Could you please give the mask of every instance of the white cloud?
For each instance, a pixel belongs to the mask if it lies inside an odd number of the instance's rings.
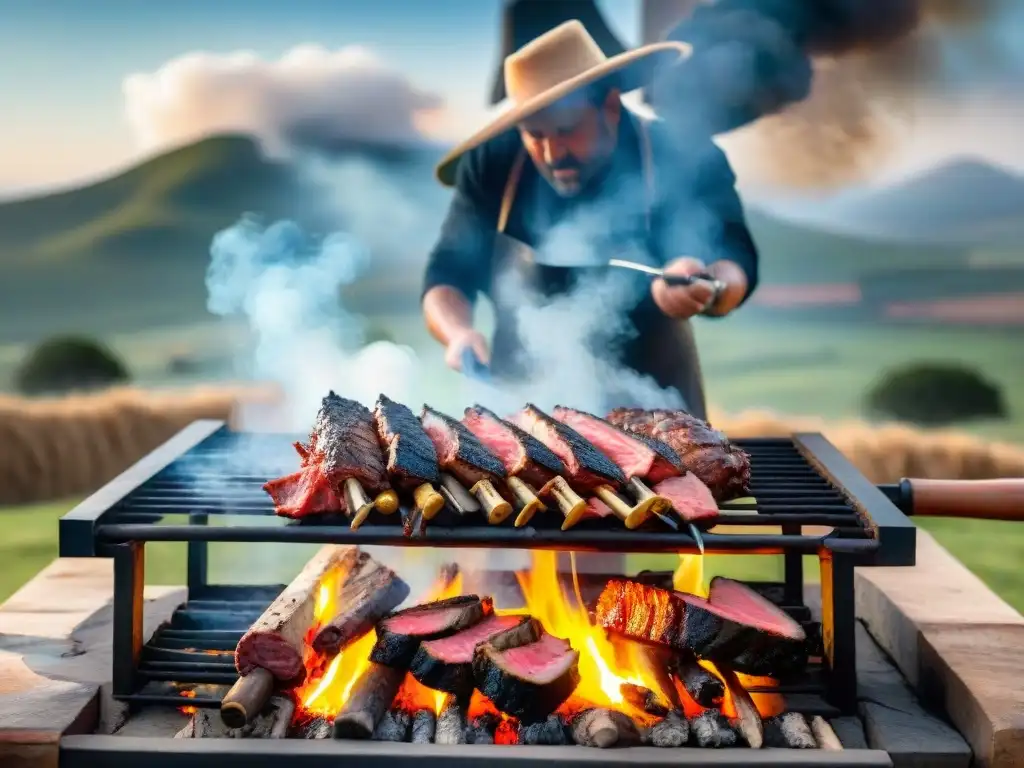
[[[283,151],[296,144],[318,149],[347,142],[410,144],[430,138],[430,126],[446,122],[437,118],[445,110],[442,98],[435,94],[421,90],[371,51],[361,47],[348,47],[333,51],[312,45],[295,46],[278,60],[267,61],[248,51],[223,54],[192,52],[171,60],[154,72],[131,74],[123,82],[126,116],[139,148],[147,151],[184,143],[218,132],[248,132],[263,140],[269,151]]]

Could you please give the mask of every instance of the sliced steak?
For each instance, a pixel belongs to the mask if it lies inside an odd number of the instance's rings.
[[[529,625],[536,641],[526,644],[519,644],[523,638],[521,626],[500,634],[476,648],[473,664],[474,679],[477,689],[501,711],[528,723],[541,720],[554,711],[572,694],[580,680],[578,669],[579,653],[571,648],[569,641],[544,633],[537,620],[531,619]]]
[[[490,597],[482,598],[475,595],[464,595],[415,606],[391,614],[380,621],[376,628],[376,643],[370,655],[370,660],[383,665],[408,669],[421,642],[449,636],[475,624],[493,613],[493,603]]]
[[[437,454],[440,469],[453,475],[468,488],[483,480],[493,480],[505,477],[505,468],[501,460],[485,447],[475,435],[460,422],[425,405],[420,418],[423,427],[433,443]]]
[[[596,620],[607,630],[641,642],[657,644],[692,652],[699,657],[744,673],[777,677],[799,668],[807,662],[806,635],[801,626],[778,608],[737,581],[726,587],[726,595],[714,603],[701,597],[642,584],[633,580],[610,580],[599,597],[595,612]],[[755,647],[766,660],[750,652]]]
[[[692,472],[688,472],[684,475],[668,478],[656,484],[652,489],[656,493],[668,499],[679,516],[688,522],[699,522],[717,518],[720,514],[718,505],[710,489]]]
[[[560,458],[566,469],[565,477],[576,491],[583,494],[589,493],[604,485],[610,485],[616,489],[625,484],[626,478],[619,467],[579,433],[549,416],[532,404],[528,404],[525,408],[516,414],[512,421],[546,445]]]
[[[725,434],[713,428],[706,422],[680,410],[649,410],[629,408],[620,408],[612,411],[607,417],[609,422],[629,432],[654,438],[668,444],[676,453],[685,467],[709,487],[718,501],[728,500],[748,493],[750,480],[750,456],[731,443]]]
[[[563,406],[556,406],[552,414],[555,419],[573,429],[593,444],[620,467],[627,478],[635,477],[653,483],[685,473],[685,469],[679,457],[672,448],[662,441],[637,433],[631,433],[595,415]]]
[[[476,405],[465,410],[463,423],[485,446],[501,460],[509,476],[515,476],[538,488],[565,471],[563,463],[551,449],[516,425],[501,418],[486,408]]]
[[[450,636],[421,643],[410,666],[410,672],[418,681],[429,688],[454,694],[461,697],[470,695],[474,687],[472,662],[476,648],[496,635],[511,630],[506,639],[510,646],[536,641],[536,635],[528,617],[509,615],[502,616],[491,615],[470,627]]]
[[[333,490],[339,498],[343,498],[342,488],[345,479],[354,478],[370,493],[376,494],[389,488],[385,460],[378,441],[372,413],[358,401],[340,397],[332,391],[323,400],[312,430],[309,447],[310,460],[314,459],[319,462]]]
[[[266,482],[262,489],[269,494],[274,504],[276,513],[281,516],[295,519],[341,511],[342,505],[318,465],[304,466],[300,471]]]
[[[422,483],[439,483],[439,472],[437,454],[433,443],[416,416],[408,407],[381,394],[376,402],[373,414],[378,439],[386,454],[386,469],[393,484],[402,492],[409,492]]]

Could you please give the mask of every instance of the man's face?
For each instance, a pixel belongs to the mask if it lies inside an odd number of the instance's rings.
[[[570,197],[578,194],[595,175],[605,166],[615,149],[621,112],[620,93],[613,89],[599,106],[581,95],[568,97],[520,124],[519,128],[525,148],[540,172],[560,195]]]

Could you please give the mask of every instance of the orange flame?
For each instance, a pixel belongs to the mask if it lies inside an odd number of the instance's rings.
[[[186,715],[193,715],[197,710],[196,706],[187,705],[178,708],[180,712]],[[183,690],[179,692],[182,697],[191,699],[196,697],[195,691],[191,690]]]

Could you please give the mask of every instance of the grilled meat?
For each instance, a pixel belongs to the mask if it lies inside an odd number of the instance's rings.
[[[392,482],[400,491],[410,492],[422,483],[439,483],[439,472],[437,454],[433,443],[412,411],[406,405],[393,401],[381,393],[376,403],[373,414],[377,434],[380,444],[386,453],[386,468]]]
[[[301,470],[265,483],[263,488],[271,497],[278,515],[295,519],[341,511],[342,505],[338,497],[334,492],[319,465],[302,467]]]
[[[516,414],[512,421],[546,445],[560,458],[566,469],[566,478],[579,493],[588,493],[607,484],[617,489],[626,483],[626,478],[620,468],[609,458],[602,453],[588,440],[573,429],[555,420],[532,404],[527,404],[525,408]]]
[[[340,397],[332,391],[323,400],[311,433],[308,450],[311,459],[317,459],[333,490],[340,499],[343,495],[342,488],[344,480],[351,478],[356,479],[365,490],[373,494],[389,489],[385,460],[378,442],[372,413],[358,401]]]
[[[684,475],[665,479],[655,485],[652,490],[670,501],[679,516],[688,522],[699,522],[717,518],[720,513],[715,499],[711,491],[695,474],[689,472]]]
[[[680,410],[649,410],[630,408],[620,408],[612,411],[607,417],[609,422],[629,432],[657,439],[669,445],[679,457],[686,469],[695,474],[712,492],[718,502],[747,494],[750,481],[750,458],[745,452],[733,445],[723,433],[714,429],[706,422]]]
[[[476,405],[465,410],[463,424],[493,453],[502,461],[509,476],[515,476],[536,487],[541,487],[554,477],[564,472],[564,465],[557,455],[543,443],[514,424],[501,418],[483,406]]]
[[[371,661],[393,667],[408,669],[422,641],[449,636],[475,624],[493,613],[493,601],[489,598],[481,598],[475,595],[464,595],[415,606],[394,613],[381,620],[376,629],[377,639],[370,656]]]
[[[434,445],[441,470],[452,474],[467,487],[471,487],[481,480],[491,480],[503,478],[506,470],[500,459],[490,452],[471,431],[458,421],[425,405],[421,415],[421,423]]]

